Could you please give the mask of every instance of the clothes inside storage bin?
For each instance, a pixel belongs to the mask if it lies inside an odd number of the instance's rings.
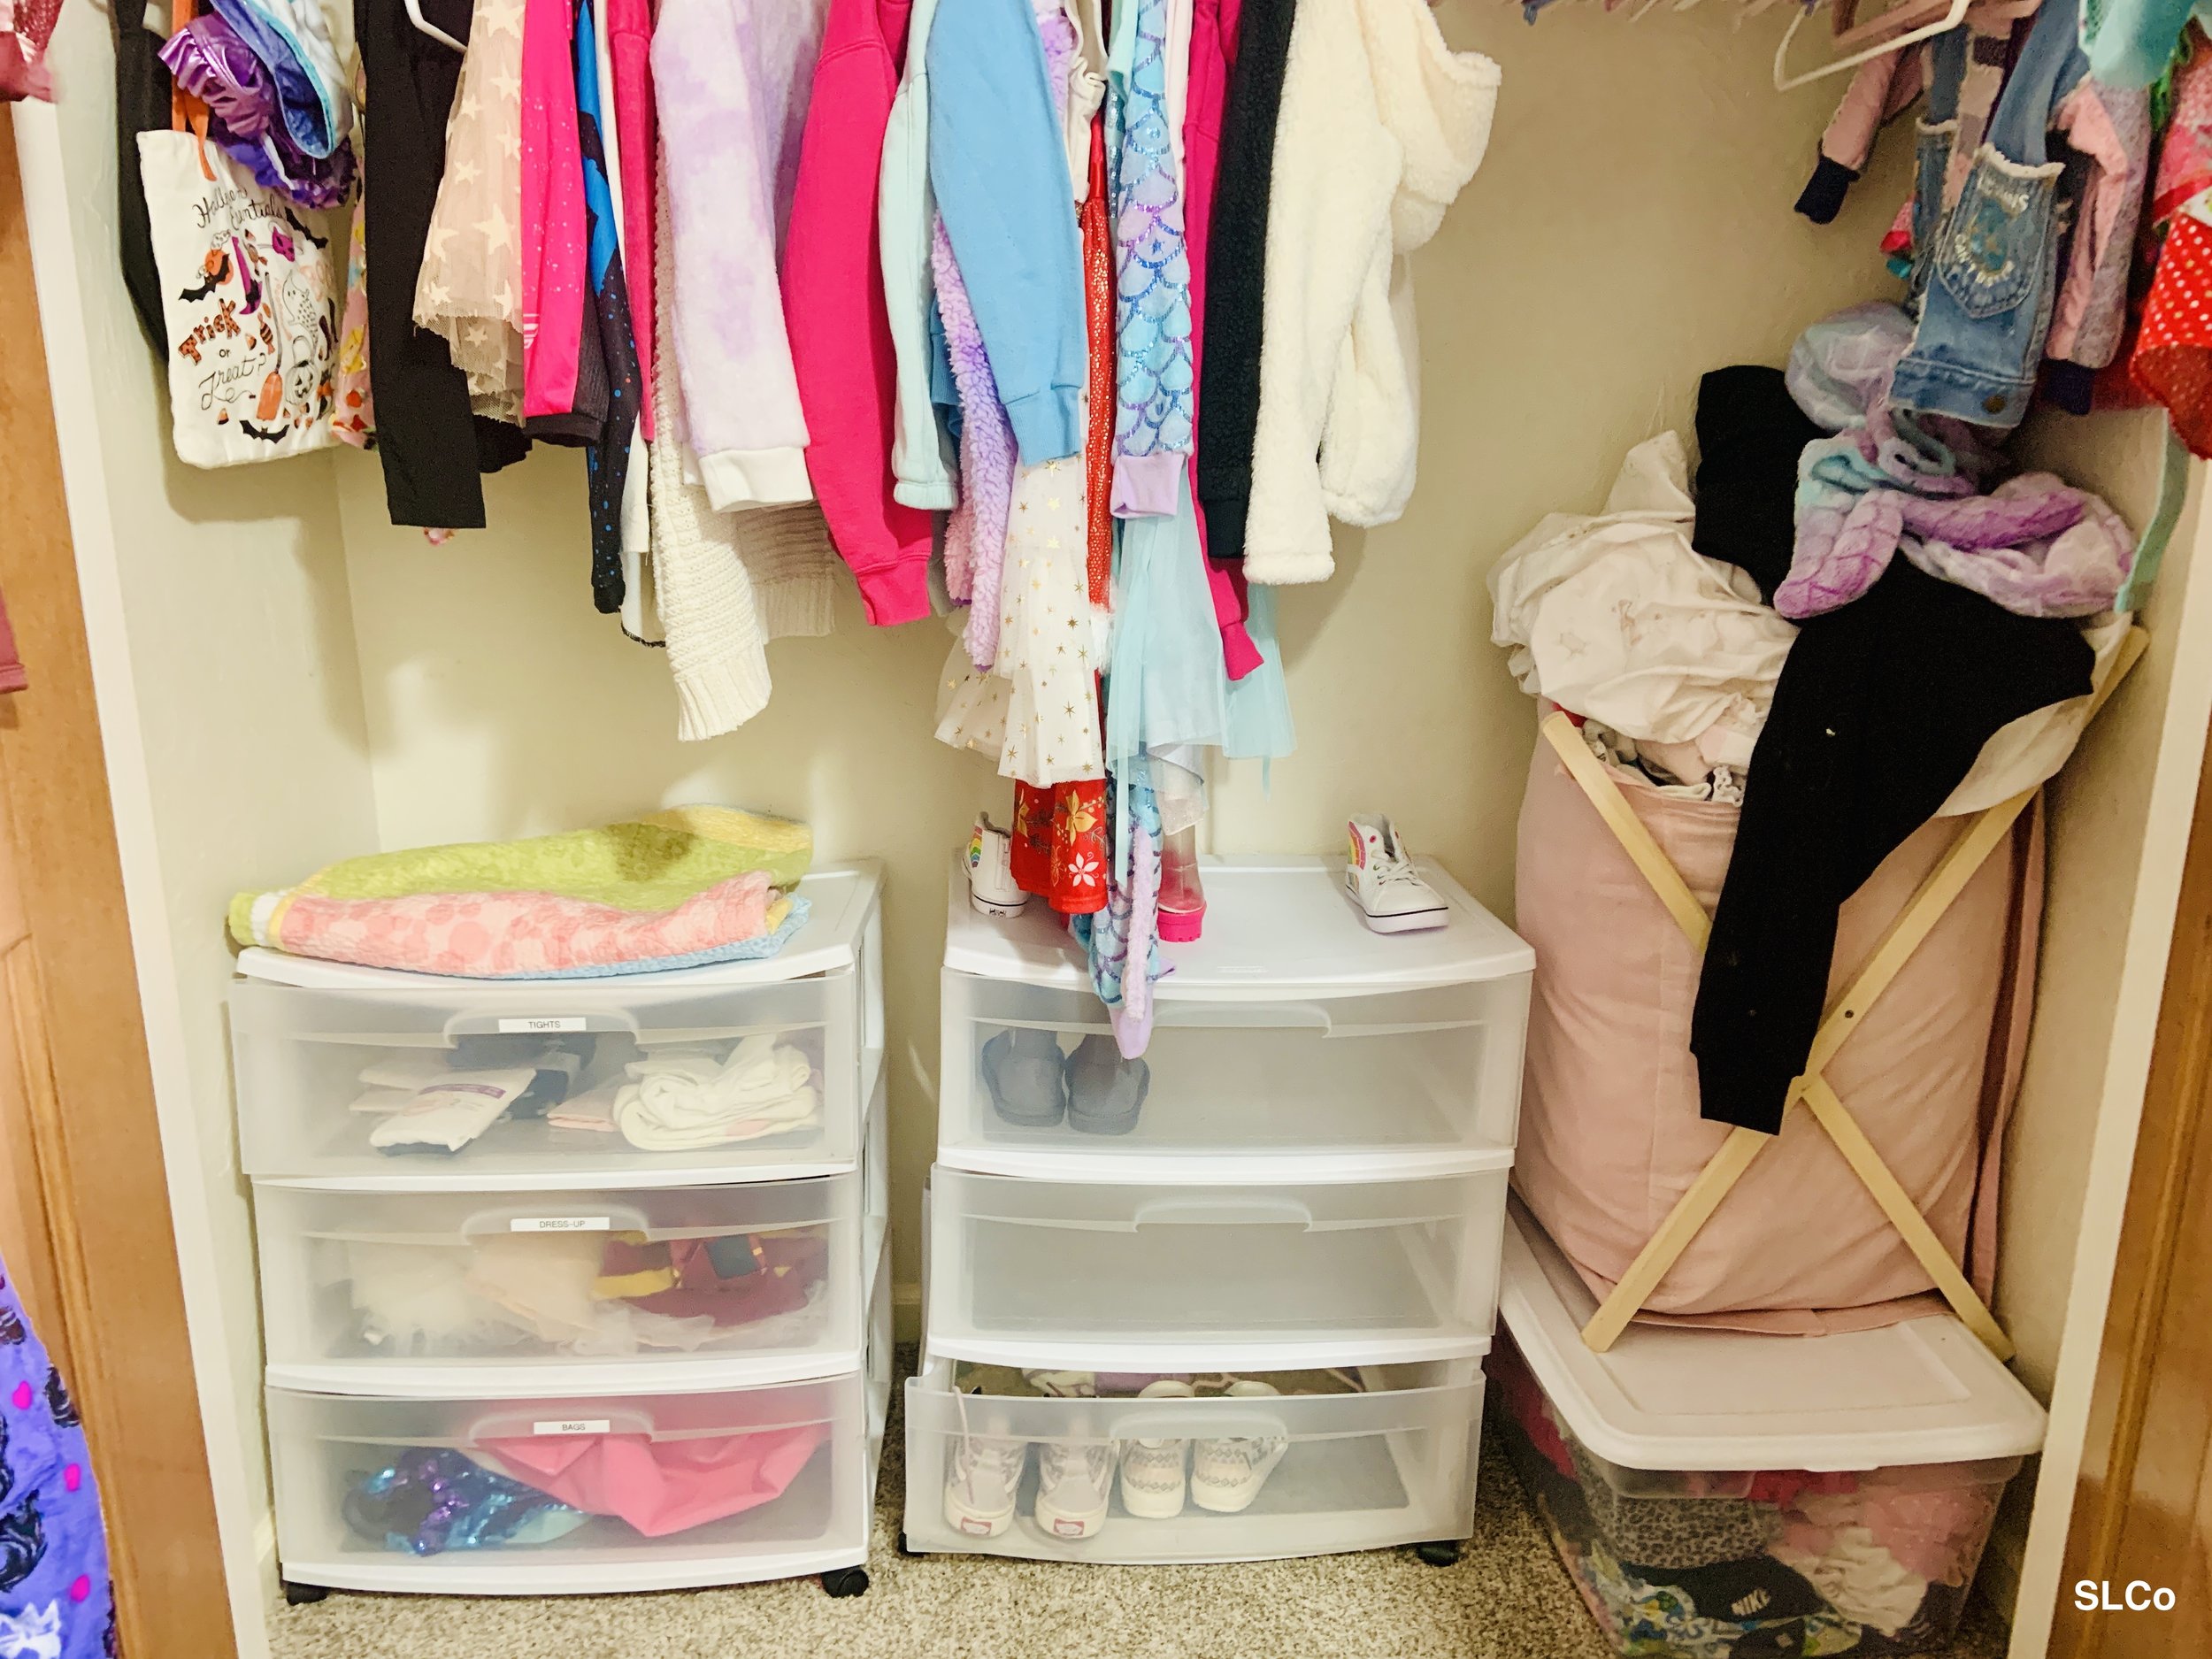
[[[1599,1627],[1621,1654],[1645,1659],[1709,1659],[1752,1654],[1787,1659],[1907,1653],[1943,1646],[1958,1624],[2006,1484],[2041,1442],[2045,1417],[2030,1394],[1956,1318],[1945,1313],[1875,1329],[1805,1337],[1633,1325],[1607,1350],[1592,1350],[1581,1335],[1597,1305],[1573,1268],[1524,1209],[1513,1209],[1506,1230],[1499,1335],[1485,1362],[1507,1451]]]
[[[1956,1629],[2005,1486],[2020,1466],[2017,1458],[1847,1472],[1637,1471],[1614,1464],[1583,1448],[1564,1427],[1509,1338],[1502,1339],[1486,1361],[1506,1452],[1596,1622],[1621,1655],[1697,1659],[1748,1651],[1778,1657],[1909,1653],[1942,1646]]]

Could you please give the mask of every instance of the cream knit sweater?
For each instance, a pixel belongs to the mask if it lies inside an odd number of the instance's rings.
[[[1248,580],[1273,585],[1323,580],[1333,571],[1329,516],[1359,526],[1388,522],[1402,512],[1413,487],[1417,449],[1417,356],[1408,255],[1433,237],[1447,209],[1479,164],[1487,142],[1501,72],[1490,58],[1448,49],[1425,0],[1299,0],[1292,37],[1273,158],[1265,263],[1261,383],[1245,565]]]
[[[810,503],[726,513],[713,510],[687,450],[673,349],[675,297],[670,235],[657,237],[657,351],[664,370],[654,378],[655,437],[649,447],[650,532],[655,603],[663,628],[680,707],[679,736],[688,741],[733,731],[766,706],[772,689],[764,648],[772,638],[828,634],[835,557],[818,507]],[[664,176],[657,204],[665,226],[667,204]]]

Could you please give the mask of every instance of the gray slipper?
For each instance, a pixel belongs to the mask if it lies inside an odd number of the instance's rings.
[[[1005,1122],[1024,1127],[1051,1127],[1059,1125],[1066,1110],[1065,1062],[1055,1034],[1048,1031],[1020,1028],[1003,1031],[985,1044],[979,1066],[997,1113]]]
[[[1067,1062],[1068,1125],[1079,1132],[1096,1134],[1125,1134],[1133,1130],[1149,1087],[1149,1069],[1145,1060],[1123,1058],[1111,1037],[1095,1034],[1084,1038]]]

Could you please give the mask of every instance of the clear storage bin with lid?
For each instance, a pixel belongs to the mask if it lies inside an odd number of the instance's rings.
[[[1508,1327],[1486,1363],[1505,1448],[1592,1615],[1621,1655],[1697,1658],[1717,1652],[1802,1655],[1916,1652],[1945,1646],[1958,1624],[2005,1486],[2042,1440],[2043,1413],[2020,1384],[1949,1314],[1869,1330],[1809,1338],[1632,1325],[1607,1354],[1591,1353],[1578,1334],[1596,1304],[1572,1268],[1517,1205],[1508,1232],[1502,1309]]]
[[[457,979],[327,963],[256,949],[242,953],[229,1001],[242,1166],[250,1177],[365,1189],[560,1187],[580,1172],[642,1187],[802,1176],[851,1169],[883,1053],[879,870],[867,864],[810,873],[798,889],[812,907],[806,924],[774,957],[664,972],[549,980]],[[426,1092],[445,1089],[484,1097],[486,1112],[402,1115]]]
[[[1370,933],[1341,890],[1341,863],[1318,859],[1242,857],[1206,863],[1206,935],[1195,945],[1163,947],[1172,971],[1156,985],[1152,1038],[1142,1059],[1117,1067],[1110,1027],[1063,920],[1035,898],[1012,919],[978,915],[957,867],[950,888],[943,992],[940,1161],[983,1173],[1148,1181],[1329,1180],[1505,1167],[1514,1142],[1532,951],[1431,863],[1420,873],[1448,901],[1449,922],[1437,931],[1384,936]]]
[[[1476,1449],[1483,1385],[1475,1360],[1324,1371],[1162,1378],[1059,1373],[1031,1381],[1017,1371],[934,1357],[907,1385],[906,1544],[912,1549],[1123,1563],[1255,1560],[1458,1540],[1471,1531]],[[1141,1474],[1133,1504],[1119,1471],[1130,1455],[1182,1478],[1164,1495]],[[1065,1465],[1081,1495],[1054,1508],[1059,1465]],[[1093,1397],[1040,1397],[1045,1388]]]

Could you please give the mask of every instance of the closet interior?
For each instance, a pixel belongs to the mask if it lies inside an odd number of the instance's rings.
[[[239,892],[269,892],[341,859],[621,823],[634,814],[711,801],[780,813],[810,826],[817,881],[864,879],[838,963],[730,967],[725,990],[810,998],[818,972],[856,976],[812,1064],[834,1080],[822,1142],[733,1177],[729,1160],[696,1160],[735,1209],[702,1220],[696,1203],[671,1228],[762,1236],[741,1181],[789,1177],[824,1194],[804,1219],[834,1239],[834,1362],[719,1374],[780,1394],[762,1420],[837,1440],[834,1489],[817,1494],[863,1552],[892,1332],[926,1343],[907,1389],[907,1542],[919,1548],[1128,1562],[1242,1558],[1437,1542],[1465,1535],[1477,1423],[1497,1424],[1528,1480],[1572,1487],[1594,1512],[1606,1494],[1695,1496],[1632,1480],[1644,1470],[1795,1470],[1755,1444],[1663,1462],[1694,1434],[1663,1413],[1569,1447],[1540,1427],[1571,1388],[1601,1394],[1591,1261],[1617,1279],[1709,1156],[1659,1148],[1608,1238],[1577,1241],[1547,1211],[1593,1178],[1540,1128],[1532,1134],[1522,1085],[1522,1007],[1569,923],[1531,916],[1525,798],[1555,814],[1585,812],[1538,709],[1494,641],[1498,570],[1550,515],[1598,515],[1631,483],[1637,455],[1682,496],[1710,370],[1780,367],[1809,327],[1870,302],[1898,299],[1884,236],[1915,181],[1909,118],[1855,159],[1855,178],[1824,224],[1796,212],[1845,78],[1777,91],[1778,46],[1793,65],[1835,51],[1824,20],[1717,0],[1682,8],[1440,0],[1444,40],[1502,73],[1487,152],[1430,240],[1409,257],[1417,309],[1418,483],[1393,522],[1332,527],[1333,573],[1270,591],[1295,745],[1248,758],[1211,758],[1197,837],[1211,900],[1197,964],[1232,964],[1160,982],[1148,1059],[1156,1080],[1130,1137],[1048,1132],[994,1108],[985,1051],[1002,1033],[1079,1042],[1111,1030],[1079,952],[1068,956],[1040,902],[1010,924],[972,908],[946,855],[1009,805],[995,756],[940,742],[949,645],[940,620],[870,625],[916,595],[841,567],[819,636],[778,640],[765,652],[773,690],[757,714],[704,736],[700,703],[672,683],[669,653],[634,640],[594,558],[595,483],[584,455],[545,446],[481,480],[485,526],[435,541],[393,521],[378,455],[342,449],[204,471],[178,458],[165,366],[147,349],[118,255],[118,111],[109,19],[87,3],[64,10],[46,58],[58,95],[17,108],[27,220],[160,1115],[201,1408],[241,1654],[265,1654],[281,1600],[280,1562],[336,1542],[287,1537],[288,1506],[335,1512],[303,1448],[352,1438],[434,1446],[446,1409],[431,1371],[410,1371],[388,1398],[319,1393],[317,1366],[363,1358],[318,1323],[349,1233],[399,1237],[373,1193],[374,1158],[286,1115],[288,1078],[373,1059],[361,1009],[406,995],[252,951],[242,961],[222,919]],[[2014,1350],[2001,1365],[1980,1342],[1943,1348],[1964,1394],[1993,1402],[1971,1435],[1918,1440],[1894,1423],[1842,1450],[1840,1468],[1972,1465],[1987,1497],[1980,1591],[2011,1620],[2012,1653],[2043,1654],[2053,1611],[2212,695],[2212,582],[2197,571],[2202,468],[2170,461],[2162,410],[2029,413],[2010,461],[2108,503],[2131,536],[2181,502],[2127,664],[2004,857],[2039,863],[2041,900],[2015,1089],[1978,1178],[2003,1198],[1974,1211],[1970,1294]],[[1102,1548],[964,1528],[944,1504],[947,1465],[979,1436],[1043,1447],[1148,1434],[1135,1403],[1100,1398],[976,1397],[979,1368],[1018,1370],[1033,1337],[1061,1366],[1101,1373],[1350,1370],[1362,1386],[1259,1409],[1250,1396],[1192,1399],[1150,1420],[1161,1435],[1391,1446],[1411,1519],[1359,1502],[1361,1467],[1329,1512],[1237,1517],[1230,1544],[1196,1510],[1149,1523],[1117,1509]],[[1249,1202],[1259,1186],[1352,1264],[1317,1263],[1344,1292],[1398,1225],[1419,1232],[1433,1300],[1371,1341],[1327,1352],[1207,1325],[1209,1274],[1236,1278],[1234,1245],[1180,1306],[1161,1263],[1116,1254],[1132,1203]],[[1453,910],[1451,960],[1393,984],[1407,961],[1390,936],[1366,933],[1314,855],[1340,847],[1352,812],[1386,810]],[[1363,1140],[1317,1106],[1360,1024],[1422,1110],[1394,1118],[1378,1086]],[[583,1583],[509,1578],[456,1555],[450,1587],[485,1594],[727,1582],[703,1571],[628,1579],[610,1554]],[[1170,1117],[1177,1077],[1279,1079],[1283,1110]],[[619,1193],[649,1158],[526,1174],[542,1194]],[[559,1418],[619,1416],[543,1357],[518,1397],[566,1402]],[[1087,1309],[1021,1279],[1054,1265],[1104,1289]],[[1298,957],[1297,906],[1324,906],[1331,960]],[[686,1204],[665,1169],[628,1195],[650,1233],[657,1206]],[[1885,1232],[1876,1276],[1919,1292],[1910,1250]],[[1977,1171],[1966,1171],[1943,1225],[1961,1248]],[[1494,1310],[1556,1340],[1493,1340]],[[1891,787],[1877,755],[1838,799]],[[1709,909],[1718,877],[1667,849]],[[791,1556],[791,1572],[836,1572],[860,1556]],[[1797,1247],[1822,1251],[1823,1214],[1800,1209]],[[1323,884],[1278,902],[1240,884]],[[615,1006],[623,979],[589,979],[594,1007]],[[1574,846],[1616,853],[1598,815]],[[1907,1363],[1868,1334],[1874,1376]],[[670,1030],[744,1023],[677,1010]],[[653,1030],[649,1010],[593,1029]],[[1235,967],[1240,926],[1264,948]]]

